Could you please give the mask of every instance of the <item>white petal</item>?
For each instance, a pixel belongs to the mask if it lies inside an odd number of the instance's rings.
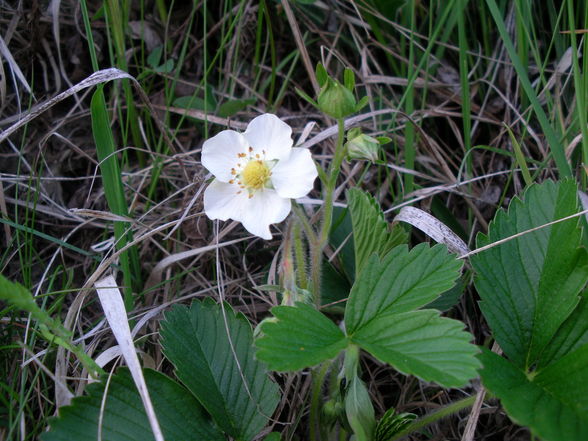
[[[246,210],[241,221],[246,229],[251,233],[264,239],[269,240],[272,236],[268,225],[283,221],[287,216],[291,209],[291,200],[282,198],[273,190],[269,189],[264,189],[254,193],[253,197],[249,199]]]
[[[215,179],[206,189],[204,193],[204,210],[207,216],[211,219],[219,219],[225,221],[229,219],[240,221],[246,210],[249,201],[247,192],[243,191],[238,195],[239,188],[237,185],[225,183]]]
[[[282,197],[287,198],[296,198],[303,197],[311,191],[318,173],[309,150],[305,148],[293,148],[290,155],[287,159],[279,161],[272,169],[271,181],[278,194]]]
[[[231,168],[236,168],[239,161],[238,154],[247,152],[248,146],[248,142],[241,133],[231,130],[224,130],[213,137],[205,141],[203,145],[201,159],[202,165],[206,168],[219,180],[223,182],[227,182],[234,177],[231,173]]]
[[[270,114],[262,114],[251,121],[243,135],[248,141],[253,150],[254,154],[261,154],[265,151],[265,159],[267,160],[287,158],[293,145],[293,141],[291,136],[292,130],[290,126],[279,119],[276,115]]]

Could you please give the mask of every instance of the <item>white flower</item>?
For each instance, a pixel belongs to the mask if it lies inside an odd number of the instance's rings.
[[[224,220],[231,219],[241,222],[249,232],[266,240],[272,239],[268,225],[284,221],[291,209],[291,198],[299,198],[309,193],[318,174],[308,149],[300,148],[292,148],[291,128],[274,114],[263,114],[253,119],[242,134],[232,130],[225,130],[204,142],[202,149],[202,164],[216,177],[204,192],[204,210],[209,218]]]

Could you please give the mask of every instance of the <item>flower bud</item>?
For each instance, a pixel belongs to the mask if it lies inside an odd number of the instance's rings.
[[[337,119],[343,118],[350,115],[356,111],[357,103],[353,93],[347,88],[337,81],[330,78],[329,77],[323,87],[322,87],[317,100],[319,109],[326,114]]]
[[[374,408],[365,385],[356,374],[350,380],[345,399],[345,407],[347,420],[355,435],[357,440],[369,440],[373,439],[373,433],[376,425]]]
[[[368,160],[372,162],[377,161],[380,148],[380,141],[377,139],[362,133],[359,128],[350,129],[347,135],[347,143],[345,144],[347,159],[349,160],[353,159]]]

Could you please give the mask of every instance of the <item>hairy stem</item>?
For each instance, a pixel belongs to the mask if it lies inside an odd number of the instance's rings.
[[[327,362],[318,367],[312,371],[312,380],[311,397],[309,418],[310,420],[310,441],[317,441],[321,439],[321,430],[320,419],[322,391],[322,387],[330,364]]]
[[[345,132],[344,120],[341,118],[337,120],[338,130],[338,135],[335,152],[327,174],[328,176],[323,206],[323,214],[321,224],[321,228],[316,243],[313,244],[311,257],[313,288],[313,294],[317,308],[321,307],[321,294],[320,296],[322,258],[324,249],[327,244],[333,216],[333,197],[344,156],[344,149],[343,145]]]

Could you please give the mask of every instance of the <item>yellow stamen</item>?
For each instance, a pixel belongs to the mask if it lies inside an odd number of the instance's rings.
[[[255,190],[261,189],[266,184],[271,174],[269,167],[262,161],[260,160],[258,161],[249,161],[240,176],[245,186],[250,189]]]

